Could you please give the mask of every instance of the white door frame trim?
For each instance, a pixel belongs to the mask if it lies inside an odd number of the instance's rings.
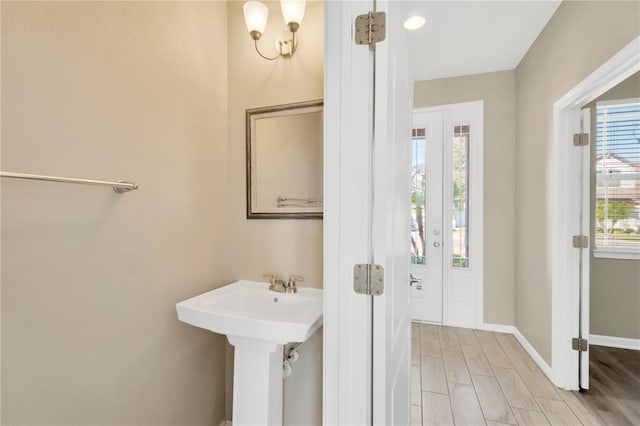
[[[372,297],[356,294],[353,289],[353,264],[366,263],[370,252],[369,191],[360,190],[369,187],[369,161],[361,161],[369,157],[371,136],[371,99],[362,99],[361,93],[371,93],[373,85],[373,58],[368,47],[354,45],[352,30],[355,16],[371,9],[372,1],[352,2],[326,1],[325,6],[324,117],[324,182],[323,276],[324,296],[323,338],[323,424],[360,424],[371,423],[372,388],[372,323],[371,319]]]
[[[479,145],[470,151],[470,164],[475,165],[470,168],[470,179],[471,183],[469,203],[473,213],[469,223],[475,226],[471,249],[473,258],[472,265],[474,279],[481,284],[476,294],[476,313],[473,328],[480,328],[484,322],[484,213],[484,202],[483,198],[484,184],[484,100],[473,101],[427,107],[413,108],[413,114],[435,112],[445,112],[457,108],[472,107],[479,108],[482,116],[481,122],[477,124],[479,128]],[[450,288],[451,272],[447,267],[443,255],[443,325],[450,325],[450,314],[451,310],[449,292]],[[448,220],[443,215],[443,224]],[[446,137],[447,132],[445,131],[442,138]],[[443,234],[443,242],[447,241]],[[444,155],[444,162],[448,157]],[[442,233],[446,232],[443,227]],[[447,145],[445,141],[443,148]]]
[[[576,232],[574,213],[578,211],[580,192],[579,182],[575,177],[575,172],[580,165],[580,160],[571,155],[573,134],[579,131],[580,108],[640,70],[640,37],[637,37],[585,79],[556,102],[553,107],[554,120],[553,125],[552,165],[551,176],[553,184],[553,202],[550,213],[553,222],[552,237],[552,369],[554,385],[567,389],[578,389],[578,358],[571,349],[571,338],[575,337],[578,329],[579,283],[577,263],[578,255],[576,249],[572,247],[571,238]],[[589,286],[586,282],[582,292],[588,296]],[[588,317],[588,305],[583,310],[583,318]],[[587,236],[591,225],[586,222]],[[588,207],[586,213],[585,217],[589,217]],[[587,250],[587,259],[591,250]]]

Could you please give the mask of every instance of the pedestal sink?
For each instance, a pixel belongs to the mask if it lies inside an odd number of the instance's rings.
[[[321,289],[299,288],[297,293],[279,293],[268,290],[269,283],[245,281],[238,281],[231,284],[178,303],[176,307],[179,319],[189,324],[225,335],[235,348],[234,368],[233,425],[282,425],[282,380],[283,346],[288,343],[306,341],[322,324],[323,295]]]

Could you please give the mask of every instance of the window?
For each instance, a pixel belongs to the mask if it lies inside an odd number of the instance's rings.
[[[640,255],[640,100],[620,100],[618,101],[598,102],[596,108],[596,156],[595,163],[596,179],[595,202],[595,244],[594,257],[635,258]]]
[[[425,237],[426,217],[425,207],[426,193],[426,129],[412,129],[412,165],[411,188],[411,263],[417,265],[426,265],[426,241]]]
[[[469,219],[469,213],[468,209],[469,201],[469,173],[468,162],[470,129],[470,125],[455,125],[453,135],[453,159],[452,170],[453,174],[452,179],[453,190],[452,221],[452,240],[453,244],[452,261],[453,268],[469,268],[469,233],[467,232]]]

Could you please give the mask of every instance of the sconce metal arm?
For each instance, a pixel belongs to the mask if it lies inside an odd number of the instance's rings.
[[[291,44],[292,43],[290,54],[289,56],[293,57],[297,49],[296,37],[297,27],[293,27],[296,30],[291,30],[291,25],[289,28],[291,32],[292,36]],[[294,24],[289,24],[292,25]]]
[[[278,59],[281,55],[281,47],[278,55],[274,57],[268,57],[264,55],[260,52],[258,47],[257,44],[257,40],[254,40],[254,44],[256,52],[264,59],[272,61]]]
[[[292,37],[291,41],[292,45],[289,54],[283,54],[282,46],[283,44],[280,40],[278,43],[278,55],[271,57],[266,56],[260,52],[257,43],[261,36],[260,32],[252,32],[251,36],[254,41],[254,45],[255,49],[259,56],[266,60],[273,61],[285,56],[292,57],[297,49],[296,34],[297,28],[293,27],[296,31],[291,31]],[[285,41],[285,43],[289,43],[289,41]]]

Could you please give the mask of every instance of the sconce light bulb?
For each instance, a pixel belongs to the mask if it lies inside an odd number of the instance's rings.
[[[247,28],[252,38],[255,40],[259,39],[265,29],[268,17],[268,10],[267,6],[260,2],[256,1],[247,1],[243,6],[244,17]],[[258,33],[257,38],[256,37],[254,33]]]
[[[306,0],[281,0],[281,8],[285,24],[289,27],[292,32],[296,32],[293,30],[291,30],[291,24],[297,24],[296,31],[299,27],[302,21],[304,14],[305,10]]]

